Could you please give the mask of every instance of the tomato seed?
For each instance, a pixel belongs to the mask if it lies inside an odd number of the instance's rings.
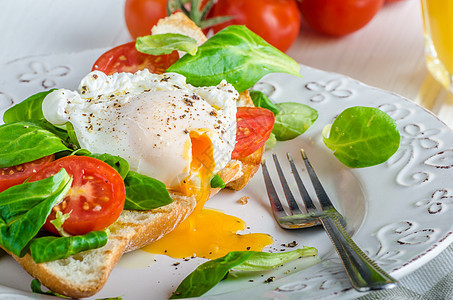
[[[83,210],[87,211],[88,209],[89,211],[90,206],[88,202],[84,202],[83,207],[82,206]]]

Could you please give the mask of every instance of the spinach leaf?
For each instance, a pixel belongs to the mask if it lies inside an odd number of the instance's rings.
[[[0,126],[0,168],[12,166],[35,160],[45,156],[53,154],[60,151],[71,150],[62,141],[62,139],[43,127],[36,125],[38,123],[28,122],[18,122],[14,123],[11,123]],[[42,121],[40,125],[46,124],[47,123]]]
[[[111,155],[106,153],[102,154],[92,153],[94,154],[89,154],[84,156],[89,156],[100,160],[108,164],[114,168],[120,175],[123,179],[123,181],[126,177],[129,171],[129,166],[128,162],[124,159],[118,156]]]
[[[295,138],[303,133],[315,122],[318,117],[318,114],[316,110],[306,105],[299,103],[293,102],[277,103],[277,107],[279,111],[275,118],[275,122],[274,127],[272,132],[275,136],[278,141],[284,141],[289,140]]]
[[[225,183],[221,177],[217,174],[211,179],[210,184],[212,189],[213,188],[220,188],[222,189],[226,187]]]
[[[124,181],[126,188],[126,197],[124,209],[131,210],[149,210],[170,204],[173,200],[170,196],[166,188],[165,184],[153,178],[131,171],[130,170]]]
[[[250,97],[251,97],[255,107],[258,107],[265,108],[271,111],[276,115],[279,113],[279,109],[277,107],[263,92],[259,91],[253,91],[255,90],[251,91],[250,92]]]
[[[175,299],[195,297],[199,297],[208,291],[222,280],[228,273],[230,269],[245,271],[260,271],[272,269],[290,261],[303,257],[317,256],[318,250],[312,247],[303,247],[303,249],[297,249],[293,251],[278,253],[271,253],[251,251],[237,251],[229,252],[226,256],[213,260],[205,262],[196,269],[183,280],[171,297],[171,299]]]
[[[282,265],[293,260],[303,257],[316,256],[318,253],[317,249],[313,247],[307,247],[305,246],[301,249],[297,249],[293,251],[284,252],[276,253],[260,252],[256,252],[246,261],[239,265],[233,268],[236,270],[247,271],[262,271],[272,269]]]
[[[80,148],[80,144],[79,143],[73,126],[72,123],[68,122],[66,124],[66,129],[68,136],[68,142],[70,142],[74,147],[74,148],[78,149]]]
[[[31,240],[38,232],[44,224],[54,205],[62,200],[71,186],[72,180],[64,169],[53,176],[34,182],[27,182],[20,185],[14,186],[0,193],[0,244],[7,250],[20,257],[22,257],[28,250],[27,246]]]
[[[33,279],[30,285],[30,287],[33,293],[41,294],[46,295],[54,296],[62,298],[70,298],[65,296],[54,292],[49,290],[45,292],[42,290],[41,283],[38,279]]]
[[[83,235],[65,237],[47,236],[33,239],[30,244],[30,252],[33,259],[36,263],[46,262],[66,258],[74,254],[84,251],[103,247],[108,241],[107,233],[104,231],[93,231]]]
[[[52,89],[52,90],[41,92],[31,96],[28,98],[17,104],[5,111],[3,118],[4,123],[11,123],[21,121],[35,120],[44,119],[42,111],[42,103],[45,97],[56,89]]]
[[[74,149],[74,148],[70,143],[70,138],[67,131],[64,129],[55,126],[46,120],[44,119],[40,119],[42,120],[31,120],[26,122],[31,123],[39,127],[52,133],[61,139],[63,143],[65,143],[69,148]]]
[[[54,226],[61,236],[69,236],[64,230],[62,227],[64,223],[70,216],[72,211],[68,213],[64,214],[59,210],[56,213],[55,219],[51,220],[50,223]]]
[[[265,144],[266,150],[272,149],[276,144],[277,142],[277,140],[274,133],[271,133],[268,139]]]
[[[253,255],[254,251],[235,251],[233,252],[229,252],[226,256],[213,260],[208,261],[202,264],[184,279],[170,298],[171,299],[179,299],[195,297],[199,297],[216,285],[228,274],[229,270],[243,263]]]
[[[334,121],[329,130],[323,130],[323,140],[326,146],[333,151],[335,156],[345,165],[352,168],[358,168],[376,165],[384,162],[390,158],[399,148],[401,137],[395,121],[388,115],[384,112],[376,108],[370,107],[356,106],[345,109]]]
[[[260,37],[242,25],[234,25],[226,28],[219,32],[199,47],[195,55],[185,55],[169,68],[166,72],[175,72],[183,75],[187,78],[187,82],[196,86],[212,86],[220,83],[224,79],[229,83],[233,85],[238,92],[244,91],[252,86],[265,75],[274,72],[282,72],[300,76],[299,72],[300,68],[299,64],[291,58],[269,44]]]
[[[89,156],[93,154],[89,151],[89,150],[81,148],[82,149],[78,149],[72,152],[71,155],[84,156]]]
[[[141,37],[137,37],[135,46],[136,46],[137,51],[147,54],[153,55],[157,55],[168,54],[175,50],[182,51],[186,52],[192,55],[196,54],[198,48],[196,40],[188,36],[180,34],[172,33],[162,34],[150,35]]]
[[[78,149],[72,153],[72,155],[85,156],[92,157],[100,160],[108,164],[116,170],[124,180],[126,177],[129,171],[129,163],[124,159],[122,157],[113,155],[106,153],[101,154],[97,153],[91,153],[89,150],[85,149]]]

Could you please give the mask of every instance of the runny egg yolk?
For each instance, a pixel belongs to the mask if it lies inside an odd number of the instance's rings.
[[[192,214],[173,231],[159,240],[143,248],[145,251],[156,254],[164,254],[176,258],[184,258],[194,256],[212,259],[224,256],[231,251],[243,251],[247,250],[260,251],[266,246],[272,244],[273,240],[269,235],[260,233],[245,234],[241,235],[236,233],[245,229],[245,222],[238,218],[215,210],[203,208],[210,195],[210,178],[214,168],[213,149],[211,141],[207,135],[191,132],[190,134],[192,145],[192,155],[191,172],[199,174],[199,184],[195,184],[189,180],[182,184],[181,189],[186,195],[197,195],[197,205]]]
[[[266,246],[272,244],[273,240],[269,235],[261,233],[242,234],[237,234],[237,232],[245,229],[245,222],[239,218],[211,209],[203,208],[199,213],[193,214],[171,233],[143,248],[145,251],[156,254],[164,254],[176,258],[186,258],[194,255],[198,257],[213,259],[224,256],[231,251],[260,251]]]

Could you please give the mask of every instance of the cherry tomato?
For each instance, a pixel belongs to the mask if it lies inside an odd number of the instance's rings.
[[[40,180],[55,174],[64,168],[73,179],[70,190],[61,203],[54,207],[43,228],[48,231],[57,234],[59,233],[50,221],[56,218],[56,211],[60,210],[64,214],[70,213],[69,217],[63,224],[63,229],[68,233],[74,235],[78,235],[87,233],[91,231],[102,230],[117,220],[123,209],[125,198],[125,185],[120,175],[109,165],[95,158],[80,156],[67,156],[54,161],[48,164],[37,173],[30,178],[30,182]]]
[[[297,3],[298,4],[303,17],[309,26],[315,30],[321,33],[334,36],[342,36],[353,32],[365,26],[374,16],[379,10],[383,4],[384,0],[304,0]]]
[[[274,115],[270,110],[256,107],[239,107],[237,111],[237,125],[236,144],[232,154],[232,159],[235,159],[247,156],[251,154],[263,146],[269,137],[272,131],[275,119]]]
[[[210,16],[232,16],[235,18],[227,22],[217,25],[213,27],[215,33],[226,27],[234,24],[241,25],[245,25],[251,30],[259,35],[269,43],[282,51],[288,50],[298,36],[300,25],[300,14],[295,0],[219,0],[212,9]]]
[[[18,165],[10,167],[4,168],[0,168],[0,192],[5,190],[12,186],[17,185],[22,183],[32,175],[40,170],[47,164],[54,160],[54,155],[50,155],[33,161]]]
[[[127,27],[132,37],[135,39],[140,36],[150,35],[152,27],[157,24],[158,20],[167,16],[167,0],[126,0],[125,5],[125,19]]]
[[[135,47],[135,42],[130,42],[114,48],[101,55],[94,64],[91,71],[97,70],[101,71],[109,75],[114,73],[125,72],[135,73],[139,70],[147,69],[152,73],[162,74],[171,65],[179,59],[179,55],[177,51],[174,51],[167,55],[159,55],[157,56],[145,54],[138,52]]]

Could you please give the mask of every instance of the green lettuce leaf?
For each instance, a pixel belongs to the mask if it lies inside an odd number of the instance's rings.
[[[185,35],[173,33],[162,34],[150,35],[141,37],[137,37],[136,42],[136,47],[137,51],[147,54],[156,55],[169,54],[175,50],[180,51],[186,52],[192,55],[196,54],[198,48],[196,40],[192,38]]]
[[[196,86],[213,86],[218,84],[224,79],[229,83],[233,85],[239,93],[251,87],[266,74],[277,72],[287,73],[299,76],[300,67],[298,63],[285,54],[269,44],[263,39],[242,25],[234,25],[226,28],[219,32],[199,47],[195,55],[185,55],[168,69],[167,72],[175,72],[183,75],[187,78],[187,82]]]
[[[130,170],[124,181],[126,188],[126,197],[124,209],[131,210],[148,210],[164,206],[173,202],[173,200],[170,196],[164,183],[153,178],[131,171]]]
[[[395,121],[388,115],[377,108],[370,107],[356,106],[344,110],[335,120],[332,125],[327,125],[323,131],[323,140],[326,146],[333,151],[334,156],[345,165],[352,168],[361,168],[376,165],[387,161],[399,148],[401,137]]]
[[[0,244],[7,250],[20,257],[24,256],[28,249],[29,242],[34,238],[45,222],[53,207],[62,200],[67,193],[72,183],[72,179],[64,169],[52,176],[39,181],[29,182],[14,186],[0,193]]]

